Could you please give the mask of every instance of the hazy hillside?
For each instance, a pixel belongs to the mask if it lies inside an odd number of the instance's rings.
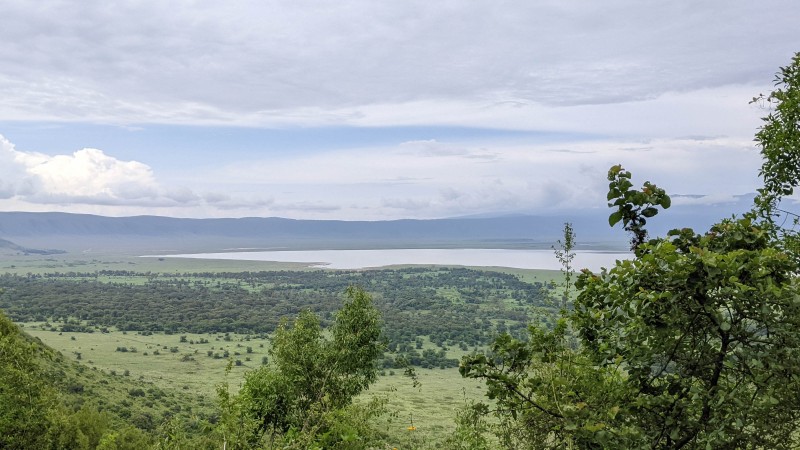
[[[64,253],[64,250],[50,249],[37,249],[24,247],[5,239],[0,239],[0,254],[28,254],[47,255]]]
[[[606,209],[600,208],[569,217],[521,215],[493,217],[420,220],[364,221],[299,220],[279,218],[186,219],[152,216],[118,217],[56,213],[0,212],[0,237],[11,240],[20,248],[57,248],[71,251],[96,250],[178,251],[197,250],[210,251],[231,248],[367,248],[484,247],[503,248],[536,247],[548,248],[559,237],[565,220],[573,223],[580,245],[625,247],[627,238],[621,230],[608,228]],[[676,223],[702,229],[718,218],[745,210],[750,198],[742,198],[737,205],[719,205],[677,206],[652,220],[649,228],[654,236],[663,234]]]
[[[120,218],[60,213],[38,213],[0,212],[0,236],[28,245],[53,245],[74,250],[100,245],[120,247],[128,245],[145,248],[184,249],[188,247],[222,248],[235,247],[346,248],[352,247],[463,246],[493,247],[548,246],[559,236],[564,219],[551,217],[517,216],[513,217],[378,221],[319,221],[272,218],[208,219],[185,219],[151,216],[125,217]],[[595,221],[590,218],[577,221],[576,227],[584,238],[595,241],[620,240],[618,233],[602,226],[602,219]]]

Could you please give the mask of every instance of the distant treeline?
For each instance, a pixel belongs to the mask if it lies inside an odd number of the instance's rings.
[[[407,268],[394,270],[343,271],[267,271],[262,272],[161,274],[124,271],[73,272],[23,276],[7,274],[0,276],[0,287],[5,288],[0,300],[0,307],[14,320],[20,322],[51,322],[52,327],[59,330],[91,332],[106,327],[115,327],[125,331],[263,334],[273,332],[283,318],[296,316],[301,310],[311,310],[328,322],[340,306],[342,294],[348,286],[359,285],[372,294],[383,318],[383,328],[389,350],[415,365],[428,366],[451,366],[457,363],[437,351],[421,349],[421,338],[426,337],[443,350],[456,345],[465,350],[489,343],[494,336],[505,331],[520,335],[531,320],[533,307],[547,307],[549,288],[541,283],[528,283],[511,274],[463,268]],[[391,367],[395,358],[387,358],[387,367]]]

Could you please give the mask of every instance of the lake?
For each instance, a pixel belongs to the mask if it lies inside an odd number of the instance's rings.
[[[292,251],[248,251],[147,256],[151,257],[169,257],[226,260],[242,260],[305,263],[312,267],[335,269],[355,269],[372,268],[396,265],[449,265],[559,270],[560,265],[552,250],[510,249],[383,249],[373,250],[314,250]],[[617,259],[632,259],[632,253],[618,252],[578,250],[572,265],[578,270],[587,268],[593,271],[599,271],[601,267],[612,267]]]

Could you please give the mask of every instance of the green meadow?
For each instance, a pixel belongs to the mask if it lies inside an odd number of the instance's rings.
[[[165,335],[161,332],[148,335],[118,331],[83,333],[62,332],[45,329],[42,323],[21,323],[23,330],[77,363],[113,376],[123,381],[134,380],[151,384],[167,391],[204,399],[210,404],[216,403],[216,387],[226,382],[232,392],[238,391],[246,371],[257,368],[268,355],[270,339],[227,333]],[[456,368],[436,369],[421,369],[416,369],[417,385],[399,369],[384,369],[376,383],[357,400],[364,402],[375,396],[386,399],[387,412],[378,422],[379,428],[398,444],[416,445],[423,448],[436,447],[455,429],[455,411],[470,401],[485,400],[483,384],[475,380],[462,378]],[[230,374],[225,374],[229,360],[234,361]],[[423,348],[433,348],[432,344],[425,342]],[[452,356],[460,357],[462,352],[455,351]],[[413,424],[416,430],[407,430]]]

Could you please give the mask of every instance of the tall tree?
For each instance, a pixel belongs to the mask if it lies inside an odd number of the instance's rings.
[[[251,424],[255,424],[255,438],[265,435],[271,438],[289,432],[312,439],[328,430],[332,424],[325,422],[330,415],[350,405],[354,397],[369,387],[377,378],[377,361],[383,352],[384,345],[381,335],[380,316],[369,295],[360,288],[352,287],[347,290],[345,303],[335,316],[335,321],[330,330],[330,338],[325,337],[318,317],[310,311],[304,311],[292,323],[284,322],[275,333],[270,354],[270,365],[248,373],[237,400]]]

